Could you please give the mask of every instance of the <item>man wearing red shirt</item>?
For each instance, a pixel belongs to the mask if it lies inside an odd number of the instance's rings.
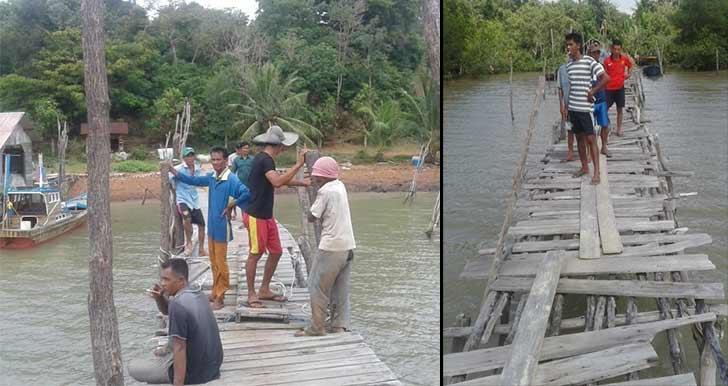
[[[617,136],[622,136],[622,118],[623,108],[625,104],[625,98],[624,81],[631,76],[633,64],[629,57],[621,54],[621,41],[614,39],[611,46],[611,55],[604,60],[604,68],[610,79],[606,86],[606,101],[608,110],[616,101],[617,107]]]

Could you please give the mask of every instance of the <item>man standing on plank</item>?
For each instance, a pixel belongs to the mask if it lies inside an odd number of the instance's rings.
[[[263,308],[262,300],[268,300],[284,302],[288,299],[284,296],[273,293],[269,288],[270,282],[275,271],[282,251],[276,220],[273,216],[274,196],[274,189],[285,185],[290,186],[310,186],[310,180],[293,180],[294,176],[304,163],[305,148],[300,151],[295,165],[281,175],[277,173],[274,159],[287,147],[293,145],[298,139],[298,134],[285,132],[278,126],[272,126],[266,133],[256,136],[253,142],[264,146],[264,150],[258,153],[254,158],[248,182],[251,188],[251,199],[243,214],[243,222],[248,230],[250,251],[246,264],[246,280],[248,291],[248,306],[252,308]],[[267,249],[268,255],[259,294],[255,290],[255,280],[257,264],[262,255]]]
[[[309,287],[311,307],[311,321],[309,326],[294,335],[299,336],[317,336],[326,334],[326,320],[327,308],[331,307],[330,332],[335,333],[344,332],[349,328],[350,312],[349,299],[350,275],[355,243],[346,188],[339,179],[339,168],[337,163],[332,157],[321,157],[313,165],[311,175],[319,188],[316,199],[309,211],[309,222],[321,219],[322,230],[316,258],[312,265],[309,280]]]
[[[602,88],[594,93],[595,100],[594,103],[594,117],[599,127],[599,134],[602,141],[601,154],[605,155],[607,158],[611,158],[611,153],[607,150],[609,120],[608,116],[608,112],[605,99],[605,90]],[[598,60],[601,52],[599,45],[595,44],[589,48],[589,55],[596,60]],[[597,79],[593,79],[591,84],[593,88],[600,81]]]
[[[590,56],[581,55],[582,40],[581,36],[575,33],[566,34],[566,43],[572,62],[567,65],[570,87],[568,109],[568,116],[577,139],[577,145],[582,168],[574,173],[572,177],[577,178],[589,173],[587,157],[587,152],[591,153],[594,169],[594,173],[591,183],[595,185],[600,182],[599,171],[598,150],[595,137],[593,118],[592,114],[593,110],[594,94],[608,82],[609,78],[601,65]],[[599,78],[599,83],[594,87],[590,88],[592,78]]]
[[[199,198],[196,186],[186,184],[182,182],[175,182],[174,176],[170,174],[169,179],[175,185],[177,209],[182,217],[185,237],[185,255],[190,256],[192,253],[192,242],[191,238],[193,233],[192,224],[196,224],[198,228],[198,238],[199,256],[207,256],[207,252],[204,247],[205,233],[205,221],[199,203]],[[201,171],[201,167],[195,163],[195,153],[194,149],[190,147],[186,147],[183,151],[183,157],[184,163],[179,165],[175,168],[178,172],[190,176],[200,175]]]
[[[567,54],[567,63],[562,64],[559,68],[557,74],[557,86],[559,94],[559,100],[561,115],[561,128],[563,133],[564,126],[566,126],[567,134],[567,146],[568,150],[566,159],[561,160],[561,162],[568,162],[573,161],[573,156],[574,134],[568,121],[568,117],[566,113],[568,104],[569,84],[568,74],[566,69],[567,65],[571,61]]]
[[[233,207],[238,205],[243,211],[250,198],[250,193],[246,186],[240,182],[235,174],[231,172],[226,163],[226,150],[221,147],[214,147],[210,150],[211,160],[214,172],[204,176],[191,177],[178,172],[168,162],[168,167],[177,180],[194,186],[208,186],[209,190],[208,197],[208,229],[210,260],[213,277],[213,286],[209,299],[212,303],[213,310],[218,310],[224,307],[224,295],[229,288],[229,269],[227,263],[227,243],[232,240],[232,228],[230,222],[230,213]]]
[[[622,125],[623,109],[625,105],[625,96],[624,83],[625,79],[631,77],[633,64],[629,57],[621,53],[621,43],[618,39],[614,39],[611,46],[611,54],[604,62],[605,71],[609,76],[610,80],[606,86],[606,101],[608,110],[615,102],[617,106],[617,127],[616,136],[623,136]]]

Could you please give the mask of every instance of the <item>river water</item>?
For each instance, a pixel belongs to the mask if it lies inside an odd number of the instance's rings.
[[[445,83],[443,107],[444,117],[444,191],[443,216],[445,233],[443,264],[443,327],[452,326],[457,314],[465,313],[476,319],[484,289],[484,281],[460,280],[459,276],[467,260],[476,258],[479,246],[494,247],[502,224],[507,196],[511,189],[511,180],[519,153],[522,134],[528,125],[528,115],[532,107],[538,73],[513,74],[515,122],[511,123],[508,101],[509,96],[508,75],[500,75],[478,80],[458,80]],[[689,227],[692,232],[706,232],[714,238],[712,245],[689,250],[693,253],[707,253],[719,271],[690,278],[725,282],[728,289],[728,167],[728,74],[670,72],[656,80],[645,79],[646,117],[651,131],[659,134],[662,147],[673,169],[695,171],[695,177],[675,179],[675,189],[679,192],[699,192],[698,196],[679,201],[677,215],[680,225]],[[545,145],[552,125],[558,118],[558,97],[551,81],[538,117],[537,128],[531,144],[537,148]],[[670,368],[664,334],[660,334],[654,343],[662,362],[646,374],[669,374]],[[695,351],[689,329],[683,329],[687,359],[692,368],[696,367]],[[638,305],[640,310],[655,309],[654,301],[646,299]],[[583,314],[583,307],[573,307],[564,312],[572,315]],[[728,353],[728,343],[723,339],[723,352]],[[624,312],[624,304],[618,304],[618,312]]]
[[[411,208],[401,205],[403,194],[354,193],[349,196],[357,244],[352,280],[352,329],[360,334],[378,355],[407,385],[430,385],[439,383],[440,321],[440,273],[439,232],[429,241],[422,235],[429,221],[436,196],[432,193],[419,193]],[[28,250],[16,251],[0,250],[0,385],[94,385],[87,312],[88,275],[87,264],[87,231],[81,228],[61,238]],[[156,281],[155,252],[159,237],[159,203],[124,202],[111,204],[114,241],[114,291],[124,363],[154,347],[148,340],[155,329],[155,305],[142,291]],[[295,235],[301,226],[296,195],[278,195],[276,199],[276,215]]]

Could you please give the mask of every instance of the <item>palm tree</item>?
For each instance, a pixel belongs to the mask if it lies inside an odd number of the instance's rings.
[[[308,143],[313,144],[315,140],[322,139],[323,135],[317,128],[306,122],[300,118],[312,114],[307,109],[306,104],[307,92],[295,92],[296,85],[301,79],[294,74],[284,76],[274,64],[267,63],[260,67],[252,66],[242,74],[242,91],[243,103],[231,105],[241,110],[240,115],[241,119],[235,125],[245,127],[242,137],[248,139],[266,130],[276,124],[285,130],[297,133]]]
[[[428,154],[433,157],[439,148],[439,116],[440,112],[439,93],[439,89],[433,80],[425,74],[421,74],[414,86],[415,90],[413,95],[401,89],[410,110],[404,114],[404,118],[409,129],[409,133],[414,133],[419,142],[423,145],[429,144]]]
[[[363,129],[364,135],[364,147],[366,148],[369,141],[377,147],[379,152],[391,144],[398,134],[403,122],[403,114],[397,101],[390,100],[380,103],[376,107],[368,106],[363,106],[359,108],[358,112],[364,115],[367,120],[366,128]]]

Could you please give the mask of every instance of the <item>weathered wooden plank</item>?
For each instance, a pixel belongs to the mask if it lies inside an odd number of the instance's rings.
[[[317,381],[319,385],[326,380],[339,377],[355,377],[365,383],[375,383],[379,380],[384,381],[390,381],[396,379],[389,369],[381,363],[371,363],[367,364],[324,368],[306,371],[306,370],[286,372],[275,372],[260,374],[250,374],[248,370],[236,370],[226,372],[224,377],[207,384],[211,386],[236,386],[242,383],[246,385],[268,385],[281,383],[296,380],[297,385],[307,381]],[[376,374],[374,380],[365,377],[371,373]]]
[[[581,188],[578,180],[573,181],[559,181],[536,183],[527,183],[523,184],[522,189],[527,190],[572,190]],[[659,187],[659,181],[655,178],[653,179],[647,179],[632,181],[627,181],[623,182],[617,181],[613,182],[613,187],[616,189],[626,189],[649,188],[655,188]]]
[[[522,386],[530,386],[537,368],[540,353],[554,297],[560,274],[560,260],[556,252],[548,252],[541,263],[539,272],[534,280],[516,331],[511,356],[504,367],[502,375],[502,382],[507,385]]]
[[[686,254],[685,255],[653,256],[615,257],[587,260],[568,258],[562,258],[562,275],[583,276],[616,273],[662,272],[711,270],[716,268],[705,254]],[[501,265],[500,275],[507,276],[535,276],[537,270],[536,266],[518,261],[507,260]],[[468,271],[468,276],[481,276],[485,273]]]
[[[575,234],[580,233],[579,225],[577,222],[569,220],[559,220],[560,222],[567,221],[572,221],[569,223],[558,223],[552,226],[545,224],[538,224],[530,223],[528,219],[527,221],[520,221],[517,225],[510,228],[508,233],[513,236],[543,235],[544,236],[560,234]],[[675,224],[673,220],[650,221],[637,221],[626,218],[617,218],[617,228],[619,232],[626,232],[630,231],[637,232],[660,232],[674,230]]]
[[[607,164],[606,157],[600,155],[599,159],[600,171],[600,184],[596,186],[596,194],[597,214],[599,229],[599,236],[601,240],[601,251],[605,254],[611,254],[622,253],[623,247],[620,238],[619,232],[617,231],[614,211],[609,194],[609,185],[611,177],[607,177]],[[658,180],[655,177],[655,182]]]
[[[685,373],[685,374],[656,378],[637,380],[624,382],[604,384],[604,386],[697,386],[697,384],[693,373]]]
[[[622,235],[621,240],[624,246],[633,246],[651,243],[669,244],[658,248],[666,248],[665,251],[659,254],[673,253],[685,248],[695,247],[711,243],[712,239],[709,235],[703,233],[672,235],[661,233],[655,234]],[[574,250],[578,249],[579,243],[578,239],[542,241],[522,241],[514,244],[512,250],[514,254],[526,252],[544,252],[550,250]],[[676,250],[668,248],[678,242],[681,249]],[[628,249],[623,252],[623,256],[627,253]],[[649,249],[655,249],[651,245]]]
[[[595,352],[549,362],[548,366],[539,366],[533,381],[533,385],[548,386],[574,385],[593,382],[614,377],[623,374],[653,366],[657,361],[657,355],[649,343],[635,343],[610,348]],[[500,385],[501,375],[487,377],[475,379],[460,383],[457,385],[467,386],[477,385],[490,386]]]
[[[337,353],[341,357],[346,356],[348,352],[357,352],[362,349],[371,350],[363,341],[359,343],[340,345],[313,347],[297,350],[276,351],[274,352],[254,353],[231,355],[225,355],[224,359],[224,363],[243,362],[251,362],[272,360],[287,357],[296,357],[305,353],[308,355],[328,353]]]
[[[559,282],[556,292],[564,294],[577,294],[600,295],[625,296],[661,298],[685,298],[692,297],[710,300],[723,300],[725,296],[724,288],[722,283],[700,283],[622,280],[598,280],[570,279],[562,278]],[[490,288],[500,291],[523,292],[529,291],[534,280],[530,278],[500,276]]]
[[[715,314],[699,314],[681,318],[662,320],[636,325],[621,326],[609,329],[549,337],[545,338],[541,350],[539,360],[544,361],[581,355],[631,343],[651,341],[657,333],[672,328],[698,323],[712,321],[716,318]],[[481,372],[501,368],[511,355],[512,345],[508,345],[459,353],[447,354],[443,356],[443,376],[449,376]]]

